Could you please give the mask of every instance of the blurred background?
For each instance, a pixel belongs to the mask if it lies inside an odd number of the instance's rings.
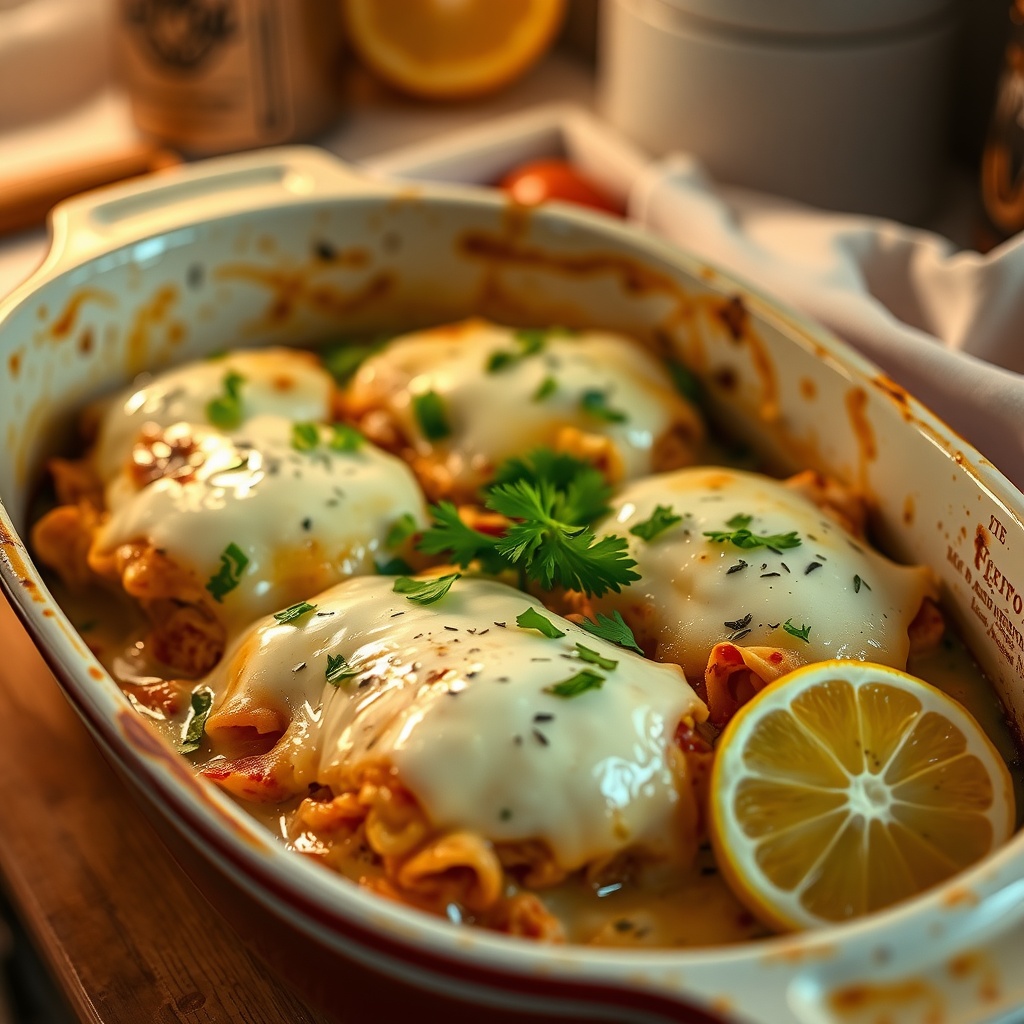
[[[200,156],[292,141],[314,142],[353,161],[551,99],[583,104],[653,157],[676,149],[694,154],[718,181],[761,189],[821,206],[924,222],[957,194],[964,226],[966,205],[977,197],[983,143],[992,125],[997,86],[1016,24],[1011,0],[702,0],[0,0],[0,232],[36,226],[60,194]],[[1009,231],[976,219],[958,242],[986,246]]]

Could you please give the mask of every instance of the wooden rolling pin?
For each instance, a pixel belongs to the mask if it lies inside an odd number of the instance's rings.
[[[42,224],[50,210],[57,202],[84,191],[179,164],[182,158],[175,152],[151,143],[140,142],[115,150],[108,150],[44,171],[36,170],[17,177],[5,177],[0,173],[0,235]]]

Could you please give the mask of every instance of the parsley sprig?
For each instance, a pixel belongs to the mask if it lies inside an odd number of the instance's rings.
[[[682,516],[674,512],[672,507],[658,504],[648,519],[637,523],[630,529],[630,533],[648,542],[652,541],[656,537],[663,532],[682,521]]]
[[[593,635],[622,647],[643,655],[643,651],[637,643],[630,627],[626,624],[618,610],[614,610],[611,617],[598,612],[596,620],[584,619],[580,624],[582,628]]]
[[[556,584],[598,597],[610,589],[617,592],[639,577],[631,568],[637,563],[628,556],[626,539],[615,535],[596,538],[589,524],[606,510],[610,491],[599,471],[582,460],[541,449],[522,459],[511,459],[500,467],[484,505],[512,521],[501,536],[488,535],[463,523],[454,504],[444,501],[430,508],[434,523],[423,535],[416,547],[427,554],[448,556],[453,563],[464,568],[476,562],[484,572],[495,574],[515,567],[524,586],[529,579],[549,588]]]

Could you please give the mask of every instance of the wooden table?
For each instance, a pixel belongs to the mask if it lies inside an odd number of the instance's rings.
[[[91,1024],[227,1024],[323,1024],[323,1018],[269,976],[176,865],[74,713],[5,599],[0,595],[0,881],[76,1018]]]

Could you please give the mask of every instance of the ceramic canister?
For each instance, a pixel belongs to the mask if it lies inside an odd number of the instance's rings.
[[[928,211],[942,164],[955,7],[949,0],[784,0],[770,4],[748,0],[603,0],[599,45],[599,108],[617,129],[656,155],[678,150],[696,155],[719,182],[759,189],[832,209],[915,220]]]

